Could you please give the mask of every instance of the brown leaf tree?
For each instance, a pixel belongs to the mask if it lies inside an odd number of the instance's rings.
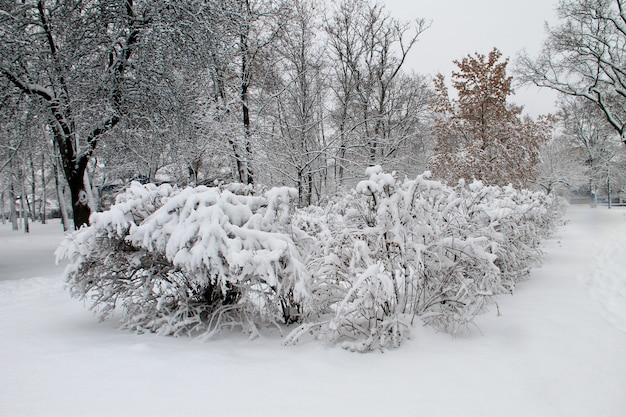
[[[475,54],[454,62],[459,70],[452,73],[452,85],[457,94],[457,99],[451,99],[443,75],[438,74],[434,81],[436,96],[433,108],[436,115],[434,130],[437,143],[435,153],[430,162],[430,168],[436,176],[449,181],[478,179],[488,184],[497,185],[512,184],[517,187],[526,187],[535,177],[535,167],[539,161],[539,147],[550,135],[550,125],[547,118],[541,118],[537,121],[521,117],[522,107],[506,102],[513,93],[512,78],[506,74],[508,59],[502,60],[502,53],[495,48],[487,55]]]

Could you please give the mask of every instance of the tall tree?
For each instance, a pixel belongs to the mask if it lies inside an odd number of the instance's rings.
[[[267,160],[272,166],[267,168],[280,171],[287,183],[293,184],[299,189],[299,206],[308,206],[313,202],[314,196],[320,197],[328,150],[324,142],[323,122],[324,112],[323,105],[327,88],[326,65],[326,57],[320,34],[321,22],[318,15],[321,3],[317,2],[296,0],[290,5],[288,20],[273,46],[275,59],[273,77],[264,85],[273,103],[265,113],[272,113],[264,116],[274,128],[266,145],[266,152],[273,156]]]
[[[254,182],[254,174],[252,165],[254,128],[253,112],[253,90],[265,72],[265,66],[271,63],[266,59],[269,46],[275,41],[285,22],[286,5],[283,1],[263,0],[229,0],[231,4],[230,25],[232,32],[236,37],[237,55],[234,62],[239,68],[235,71],[238,87],[238,102],[240,106],[242,129],[243,134],[237,144],[233,143],[233,149],[237,157],[237,166],[240,182],[250,184]]]
[[[561,22],[554,26],[547,26],[547,36],[542,51],[535,60],[524,54],[518,59],[518,71],[522,80],[542,87],[546,87],[570,96],[580,97],[596,105],[612,127],[626,143],[626,5],[623,0],[561,0],[557,9]]]
[[[45,129],[45,116],[42,118],[37,105],[31,98],[25,95],[17,95],[15,96],[7,96],[0,108],[0,179],[0,187],[5,191],[12,190],[13,197],[10,204],[15,205],[15,199],[19,199],[22,216],[25,222],[28,217],[34,220],[39,218],[41,211],[37,206],[43,203],[42,198],[45,193],[45,186],[40,183],[39,178],[45,178],[46,162],[44,156],[47,137]]]
[[[521,119],[522,108],[507,102],[508,97],[513,94],[512,79],[506,72],[508,60],[501,60],[502,54],[495,48],[487,55],[477,54],[468,56],[459,61],[454,61],[458,68],[458,72],[452,72],[452,84],[458,95],[458,99],[450,100],[443,75],[439,74],[434,81],[437,98],[433,107],[437,115],[434,130],[437,141],[435,155],[431,161],[431,169],[439,176],[450,181],[455,181],[461,178],[482,180],[489,184],[506,184],[511,183],[517,186],[526,186],[535,176],[533,169],[538,162],[538,152],[540,144],[549,138],[549,133],[542,124],[536,123],[529,118]]]
[[[98,152],[98,160],[107,164],[106,174],[111,175],[116,171],[119,176],[126,179],[139,178],[152,182],[159,171],[168,171],[172,179],[182,183],[197,182],[209,138],[204,125],[204,115],[208,92],[207,68],[209,40],[215,27],[214,15],[199,3],[181,0],[164,3],[152,14],[149,28],[143,33],[140,47],[133,52],[132,80],[133,84],[133,101],[128,103],[127,115],[103,146],[106,153]]]
[[[345,0],[338,3],[326,25],[329,41],[329,48],[334,69],[333,98],[334,104],[333,117],[337,133],[336,173],[339,186],[343,183],[351,164],[360,175],[363,166],[393,161],[390,157],[399,155],[397,145],[402,142],[398,140],[398,132],[405,132],[405,126],[416,123],[416,118],[398,117],[402,112],[402,106],[395,108],[400,102],[416,104],[420,102],[408,98],[415,93],[426,95],[427,91],[419,81],[406,84],[399,83],[408,79],[401,73],[407,56],[428,25],[423,19],[407,22],[392,17],[381,3],[365,0]],[[420,111],[419,104],[408,115],[418,115]],[[403,91],[407,93],[403,99],[399,98]],[[389,164],[393,170],[395,161]]]
[[[38,0],[18,2],[3,2],[0,17],[0,74],[17,91],[35,98],[48,115],[48,121],[71,193],[74,223],[76,228],[87,223],[91,212],[85,182],[85,172],[100,138],[118,124],[132,95],[132,84],[127,83],[127,74],[131,68],[131,58],[140,41],[142,28],[149,22],[148,6],[144,3],[144,12],[140,13],[134,0],[114,0],[97,2]]]

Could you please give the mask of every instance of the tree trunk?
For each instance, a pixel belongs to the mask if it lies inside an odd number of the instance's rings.
[[[612,192],[611,188],[610,173],[610,168],[607,173],[607,190],[608,204],[608,208],[610,209],[612,208],[612,204],[611,200],[612,196],[611,194]]]
[[[24,234],[25,233],[29,233],[30,231],[29,218],[29,213],[24,204],[23,202],[25,198],[22,198],[22,212],[23,218],[22,216]]]
[[[26,201],[29,203],[29,207],[30,215],[33,221],[38,220],[38,215],[36,207],[36,175],[35,166],[33,158],[32,149],[29,156],[30,158],[30,177],[31,182],[30,185],[31,199]]]
[[[24,233],[30,233],[29,226],[29,211],[27,208],[27,204],[25,204],[28,200],[23,178],[22,177],[21,181],[21,187],[20,210],[23,223],[23,227]]]
[[[42,181],[42,195],[40,209],[40,218],[42,224],[46,224],[46,205],[47,199],[46,186],[45,163],[45,157],[42,153],[41,163]]]
[[[338,157],[336,161],[337,166],[337,170],[336,177],[337,188],[341,189],[343,187],[344,177],[345,163],[346,151],[347,149],[343,138],[342,137],[340,146],[338,152]],[[343,132],[342,135],[343,137]]]
[[[304,207],[304,191],[302,169],[298,169],[297,175],[297,179],[298,201],[298,207],[300,208]]]
[[[242,70],[242,80],[243,80],[241,88],[242,114],[242,119],[244,130],[244,139],[245,143],[244,147],[245,157],[242,168],[243,175],[240,174],[242,182],[246,184],[254,184],[254,179],[250,161],[252,155],[250,137],[250,119],[248,103],[248,83],[245,79],[248,77],[246,63],[245,59],[243,59]]]
[[[312,201],[313,187],[313,183],[314,179],[313,178],[313,174],[309,171],[307,174],[307,187],[308,185],[307,192],[307,197],[306,202],[305,202],[307,207],[311,205]]]
[[[239,153],[238,148],[236,142],[229,137],[228,140],[232,150],[236,165],[236,169],[239,182],[245,183],[245,174],[244,163],[243,159]]]
[[[248,129],[248,132],[246,136],[246,161],[245,165],[246,169],[246,183],[249,184],[253,184],[254,182],[254,175],[251,164],[252,148],[251,150],[250,134]]]
[[[91,212],[89,204],[89,199],[84,180],[84,170],[81,170],[83,175],[78,172],[74,171],[70,178],[68,178],[68,183],[70,190],[73,213],[74,226],[77,231],[81,226],[89,224],[89,219]]]
[[[250,83],[250,69],[248,61],[249,51],[248,37],[250,30],[249,23],[244,23],[240,37],[241,71],[241,84],[240,97],[242,105],[242,119],[244,130],[244,144],[245,160],[242,168],[245,169],[244,177],[240,179],[246,184],[254,184],[254,179],[253,172],[251,168],[250,160],[252,156],[250,138],[250,126],[249,103],[248,90]],[[249,1],[246,0],[242,3],[244,16],[249,17],[251,12]]]
[[[65,202],[65,196],[63,190],[63,186],[61,181],[59,181],[58,160],[59,159],[55,159],[55,163],[53,165],[54,174],[55,182],[55,187],[57,194],[59,208],[61,216],[62,224],[64,232],[70,231],[70,223]]]
[[[5,200],[5,194],[6,193],[2,192],[0,194],[0,215],[2,224],[4,224],[6,223],[5,214],[5,206],[4,208]]]
[[[15,206],[16,198],[13,180],[12,178],[11,181],[9,188],[10,210],[10,219],[12,226],[12,230],[18,230],[18,221],[16,208]]]

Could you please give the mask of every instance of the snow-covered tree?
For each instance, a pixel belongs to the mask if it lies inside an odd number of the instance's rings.
[[[585,167],[578,150],[571,146],[570,141],[561,133],[557,133],[554,137],[540,147],[540,162],[537,167],[538,174],[534,184],[547,193],[556,193],[560,195],[566,194],[571,190],[585,183]]]
[[[397,170],[404,169],[408,171],[417,158],[412,159],[408,151],[419,151],[420,133],[426,124],[425,110],[431,97],[430,87],[422,77],[403,74],[406,59],[419,37],[428,27],[426,20],[404,21],[391,16],[382,3],[366,0],[346,0],[336,3],[329,13],[330,17],[326,25],[332,74],[331,91],[332,108],[331,116],[335,148],[335,181],[339,190],[345,185],[354,186],[362,174],[363,167],[377,164]]]
[[[598,108],[588,101],[577,97],[563,97],[559,103],[563,140],[567,142],[579,165],[584,167],[580,174],[585,178],[576,185],[585,187],[592,199],[594,205],[599,192],[606,195],[616,194],[620,190],[626,171],[624,167],[625,148],[620,142],[620,138],[606,121]]]
[[[436,176],[454,182],[461,178],[468,180],[477,179],[491,185],[506,185],[510,183],[522,188],[527,186],[536,176],[535,167],[539,161],[538,152],[540,145],[548,140],[551,134],[545,120],[536,122],[530,119],[521,117],[522,108],[506,101],[513,94],[512,79],[506,72],[508,60],[501,61],[502,53],[495,48],[487,55],[475,54],[454,62],[460,69],[452,74],[452,84],[458,95],[458,99],[450,100],[443,75],[439,74],[434,81],[437,97],[434,106],[436,117],[434,132],[437,142],[434,156],[431,161],[430,167]]]
[[[535,60],[525,54],[520,57],[517,65],[520,78],[526,82],[551,89],[572,97],[578,97],[596,106],[607,122],[621,138],[622,142],[626,140],[626,66],[626,14],[623,0],[560,0],[557,9],[559,23],[546,28],[547,36],[540,54]]]
[[[149,19],[149,2],[138,5],[131,0],[122,2],[112,1],[101,3],[33,1],[3,3],[0,19],[0,77],[15,94],[25,94],[31,96],[47,114],[49,126],[62,162],[63,171],[70,187],[75,227],[87,223],[91,211],[84,179],[87,166],[101,137],[119,123],[130,96],[127,74],[131,64],[131,59]]]

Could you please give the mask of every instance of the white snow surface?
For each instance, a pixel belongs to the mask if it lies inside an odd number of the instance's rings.
[[[571,207],[567,217],[572,220],[545,243],[543,266],[532,271],[528,280],[516,286],[515,296],[498,296],[488,312],[475,318],[481,332],[454,337],[416,324],[411,339],[397,349],[359,354],[309,341],[285,348],[278,335],[249,340],[237,333],[204,343],[187,337],[175,338],[147,334],[139,335],[116,329],[114,320],[101,323],[65,290],[61,267],[54,267],[54,249],[63,237],[59,224],[32,225],[32,235],[11,231],[9,225],[0,225],[0,416],[108,416],[450,416],[617,417],[626,415],[626,208],[599,208]]]

